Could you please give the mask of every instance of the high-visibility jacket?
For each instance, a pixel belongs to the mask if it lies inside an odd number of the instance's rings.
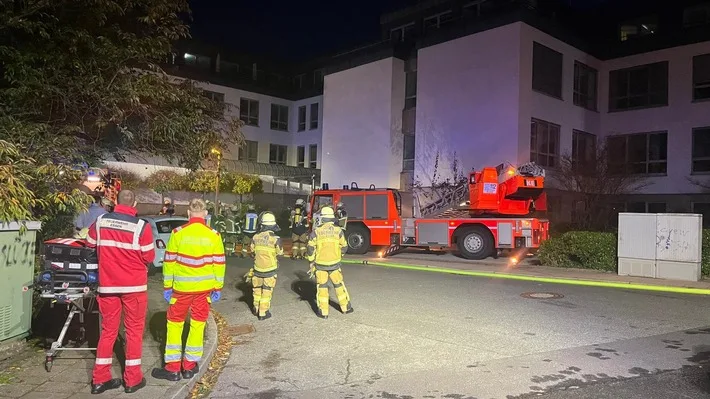
[[[291,215],[290,219],[291,225],[290,227],[293,234],[301,235],[307,233],[307,220],[305,216],[305,213],[302,207],[298,206],[293,210],[291,211]]]
[[[97,248],[98,262],[99,284],[98,292],[104,294],[115,294],[141,292],[147,291],[147,265],[155,260],[155,254],[152,230],[149,224],[136,217],[136,208],[120,204],[115,207],[114,212],[100,215],[88,230],[86,241],[88,246]]]
[[[191,218],[188,223],[173,230],[166,249],[163,271],[164,289],[172,288],[174,292],[191,294],[208,292],[222,289],[224,285],[225,266],[226,260],[223,243],[219,233],[205,224],[205,220],[200,218]]]
[[[250,213],[252,212],[245,214],[245,222],[244,226],[242,230],[245,233],[255,233],[257,230],[258,215],[255,213]]]
[[[323,270],[334,270],[340,267],[342,257],[346,252],[348,246],[342,229],[331,221],[322,224],[314,229],[310,234],[307,249],[307,259],[311,262],[315,262],[317,268]]]
[[[273,231],[265,231],[257,234],[252,238],[251,249],[255,256],[254,271],[254,275],[258,277],[271,277],[278,270],[278,263],[277,256],[283,256],[283,249],[280,237],[276,236]]]

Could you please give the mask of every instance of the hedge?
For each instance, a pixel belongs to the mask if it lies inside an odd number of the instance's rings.
[[[578,231],[570,231],[559,236],[548,239],[541,246],[538,252],[538,258],[543,265],[558,267],[591,269],[617,272],[617,234],[609,233]],[[710,276],[710,229],[704,229],[702,240],[702,276]]]

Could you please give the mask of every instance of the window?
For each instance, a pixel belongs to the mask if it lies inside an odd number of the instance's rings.
[[[321,70],[315,70],[314,73],[314,86],[318,87],[322,86],[324,82],[324,78],[323,71]]]
[[[314,144],[309,146],[309,168],[313,168],[313,169],[317,168],[317,145]]]
[[[453,14],[450,10],[445,12],[425,18],[423,22],[423,26],[425,32],[437,29],[453,21]]]
[[[318,128],[319,120],[319,105],[318,103],[314,103],[310,105],[310,128],[311,130],[316,129]]]
[[[702,4],[697,5],[684,9],[683,18],[683,24],[685,28],[706,25],[710,24],[710,1]]]
[[[288,106],[286,106],[275,104],[271,104],[271,112],[270,125],[271,129],[275,130],[284,131],[288,131]]]
[[[647,16],[645,17],[631,20],[621,24],[619,31],[619,37],[621,41],[626,41],[634,38],[651,35],[655,33],[658,27],[658,20],[657,16]]]
[[[294,85],[297,89],[301,89],[303,86],[303,82],[305,75],[303,74],[299,74],[301,75],[297,75],[294,79]]]
[[[530,149],[530,160],[541,166],[553,168],[558,166],[560,126],[552,123],[532,118],[531,122]]]
[[[344,206],[347,211],[348,220],[362,220],[364,215],[364,195],[360,194],[355,195],[341,195],[340,200]]]
[[[214,92],[206,90],[204,90],[203,93],[206,97],[220,104],[223,104],[225,96],[224,93]]]
[[[257,162],[258,156],[258,142],[256,141],[245,140],[245,142],[243,146],[239,148],[238,157],[239,161]]]
[[[703,128],[699,128],[693,129],[692,136],[692,173],[706,173],[710,172],[710,127],[705,127]]]
[[[269,163],[274,164],[285,165],[287,158],[287,146],[283,145],[270,144]]]
[[[577,130],[573,130],[572,145],[572,160],[578,166],[594,168],[596,159],[596,136],[589,133]]]
[[[186,65],[192,66],[200,69],[209,70],[211,67],[211,58],[206,56],[190,54],[185,52],[184,57],[185,66]]]
[[[411,109],[416,107],[417,81],[417,58],[414,57],[409,59],[405,62],[405,105],[404,109]]]
[[[186,224],[186,221],[181,219],[182,220],[176,220],[156,221],[156,227],[159,234],[171,234],[173,230]]]
[[[706,229],[710,228],[710,203],[692,203],[692,212],[696,214],[700,214],[703,216],[702,219],[703,228]]]
[[[298,146],[297,149],[297,166],[302,168],[305,167],[305,146]]]
[[[610,89],[609,112],[658,106],[668,106],[668,62],[660,62],[626,69],[616,70],[610,72]]]
[[[370,220],[380,220],[388,218],[388,200],[389,196],[385,194],[371,194],[365,196],[365,206],[366,212],[365,219]]]
[[[469,17],[478,17],[485,13],[493,4],[487,0],[475,0],[463,5],[463,10],[464,16]]]
[[[693,100],[697,101],[710,99],[710,54],[706,54],[693,57]]]
[[[244,98],[240,98],[240,119],[247,125],[254,126],[258,126],[259,122],[259,101]]]
[[[539,92],[561,99],[562,95],[563,59],[562,54],[538,43],[534,41],[533,46],[533,76],[532,89]]]
[[[414,31],[415,25],[413,22],[396,28],[391,29],[390,34],[390,39],[394,41],[403,41],[408,40]]]
[[[305,131],[306,129],[306,106],[304,105],[305,106],[300,106],[298,109],[298,131]]]
[[[415,149],[415,135],[405,134],[403,137],[403,171],[414,171]]]
[[[575,61],[574,68],[574,80],[573,99],[574,105],[582,107],[593,111],[597,111],[597,80],[598,74],[597,70],[579,62]]]
[[[609,150],[609,167],[612,172],[636,174],[666,174],[667,170],[667,132],[658,132],[654,133],[646,133],[611,136],[607,138],[607,146]]]
[[[646,208],[647,213],[666,213],[667,209],[667,204],[662,202],[652,202],[646,204],[647,208],[647,210]]]

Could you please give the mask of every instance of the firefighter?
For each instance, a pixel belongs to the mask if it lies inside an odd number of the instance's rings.
[[[271,317],[270,309],[270,305],[277,278],[278,264],[277,256],[283,256],[283,249],[280,238],[274,233],[280,230],[274,214],[270,212],[266,212],[262,214],[260,225],[260,232],[253,237],[251,245],[251,250],[255,255],[254,267],[248,273],[245,277],[247,282],[251,281],[253,289],[253,313],[258,316],[258,320],[265,320]]]
[[[150,224],[136,217],[137,212],[135,194],[127,189],[118,194],[117,203],[114,212],[99,216],[88,232],[87,244],[92,247],[96,247],[99,254],[99,283],[97,300],[101,317],[101,331],[97,348],[91,386],[91,394],[99,394],[122,385],[121,379],[111,379],[111,368],[114,346],[118,333],[122,310],[126,335],[125,356],[125,367],[123,377],[123,383],[126,393],[133,393],[147,385],[141,369],[142,346],[148,300],[147,291],[147,271],[146,264],[152,263],[155,257],[154,241]]]
[[[308,274],[312,277],[315,275],[317,286],[317,295],[318,317],[327,320],[329,308],[329,294],[328,281],[332,281],[342,313],[351,313],[355,310],[351,307],[349,294],[344,284],[341,268],[341,260],[348,247],[342,229],[335,225],[336,218],[332,207],[326,206],[321,209],[321,224],[314,229],[309,236],[307,257],[311,267]]]
[[[339,227],[341,227],[342,230],[346,230],[347,220],[347,213],[345,209],[344,205],[342,202],[338,202],[337,205],[336,211],[337,223]]]
[[[256,234],[258,226],[258,221],[259,217],[256,212],[254,205],[249,205],[245,217],[244,221],[244,225],[241,230],[243,235],[242,240],[242,244],[241,257],[244,258],[251,254],[252,258],[254,255],[249,253],[252,237]]]
[[[307,233],[308,229],[307,217],[305,209],[305,203],[303,199],[297,199],[294,209],[291,211],[290,226],[292,233],[292,250],[291,259],[304,259],[306,251],[308,237]]]
[[[167,315],[167,331],[164,361],[166,365],[161,369],[154,369],[152,374],[154,378],[172,381],[177,381],[181,378],[190,379],[200,370],[198,364],[203,354],[203,338],[205,325],[210,311],[210,304],[220,300],[224,282],[226,260],[222,240],[219,233],[205,224],[207,210],[205,202],[201,199],[192,199],[188,211],[189,222],[173,230],[167,246],[163,268],[164,298],[169,304]],[[191,314],[189,332],[183,354],[182,340],[184,323],[189,312]]]

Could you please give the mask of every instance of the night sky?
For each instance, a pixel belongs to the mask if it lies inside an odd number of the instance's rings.
[[[298,1],[276,0],[191,0],[191,6],[193,10],[192,34],[195,39],[251,54],[267,55],[277,59],[297,61],[357,47],[380,39],[379,18],[381,14],[417,3],[417,0],[359,0],[355,3],[336,0],[306,0]],[[575,7],[591,7],[606,0],[570,0]]]

